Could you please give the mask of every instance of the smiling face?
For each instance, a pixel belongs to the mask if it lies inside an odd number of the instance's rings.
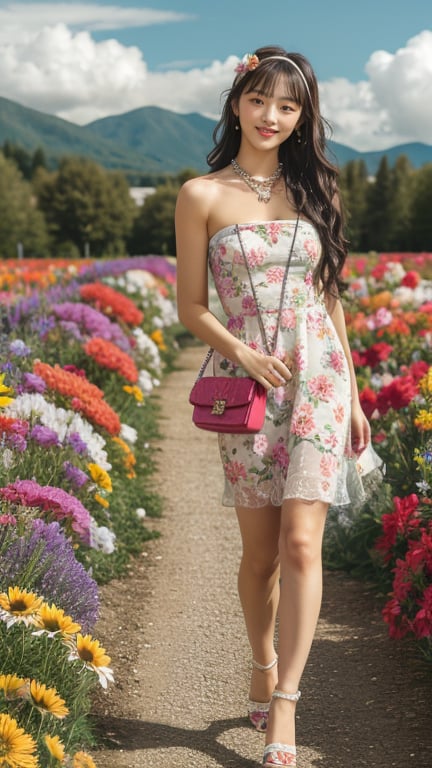
[[[238,117],[242,132],[242,141],[248,141],[255,149],[268,149],[277,147],[289,138],[292,133],[301,123],[302,108],[294,96],[287,77],[282,75],[277,79],[271,92],[262,90],[258,83],[255,90],[243,91],[237,104],[233,106],[233,111]]]

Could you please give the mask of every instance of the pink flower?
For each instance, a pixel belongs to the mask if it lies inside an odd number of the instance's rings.
[[[274,461],[276,461],[277,465],[283,469],[287,468],[289,464],[289,456],[286,449],[285,445],[279,442],[273,447],[272,456]]]
[[[244,326],[244,320],[242,316],[231,316],[228,320],[227,325],[227,329],[231,332],[232,332],[236,330],[242,330]]]
[[[310,435],[315,428],[315,423],[313,417],[313,406],[309,403],[305,403],[299,407],[301,408],[296,409],[293,413],[291,425],[291,432],[302,437]]]
[[[272,243],[277,243],[278,241],[278,237],[282,228],[282,225],[278,223],[274,222],[270,222],[268,226],[268,230],[267,230],[270,236]]]
[[[331,477],[334,473],[337,467],[337,461],[336,457],[330,454],[324,454],[320,461],[320,468],[321,472],[324,477]]]
[[[310,392],[313,396],[323,401],[328,402],[334,397],[334,384],[328,377],[323,374],[321,374],[308,381],[307,385]]]
[[[242,298],[242,310],[244,315],[251,316],[257,316],[257,309],[255,300],[253,296],[247,295]]]
[[[282,328],[292,330],[296,328],[296,315],[294,309],[288,308],[290,309],[282,309],[281,315],[280,324]]]
[[[333,409],[333,413],[336,421],[339,424],[343,422],[345,416],[345,412],[344,407],[340,404]]]
[[[307,287],[311,287],[313,284],[313,273],[312,271],[308,271],[305,276],[304,282]]]
[[[253,269],[254,268],[261,266],[265,258],[265,251],[263,247],[257,249],[252,248],[249,252],[247,256],[249,266]]]
[[[237,483],[240,478],[246,479],[246,472],[244,464],[237,461],[230,461],[224,466],[226,476],[229,482],[233,485]]]
[[[305,366],[305,361],[303,355],[303,350],[304,346],[301,344],[297,344],[294,350],[294,356],[295,366],[298,371],[300,371],[304,370]]]
[[[280,267],[275,266],[270,268],[265,272],[267,283],[281,284],[283,280],[284,274],[284,270]]]
[[[342,351],[333,350],[330,354],[330,364],[333,369],[339,374],[343,373],[345,367],[346,361],[345,357]]]
[[[316,261],[318,254],[318,249],[316,240],[308,239],[304,241],[304,248],[307,253],[312,261]]]
[[[268,447],[268,438],[263,434],[257,434],[254,438],[253,452],[260,456],[264,455]]]
[[[221,297],[235,297],[235,290],[232,279],[229,276],[224,278],[217,281],[218,289]]]
[[[247,53],[242,59],[242,61],[237,64],[234,71],[237,73],[242,74],[246,73],[246,72],[254,70],[258,66],[260,61],[258,57],[254,54]]]

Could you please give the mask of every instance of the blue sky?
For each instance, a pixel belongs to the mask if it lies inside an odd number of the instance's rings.
[[[230,85],[238,59],[260,45],[274,43],[308,56],[319,79],[322,111],[333,127],[333,139],[360,150],[379,149],[414,141],[432,144],[432,0],[364,0],[355,4],[347,0],[274,0],[268,2],[253,0],[156,0],[149,3],[132,0],[64,0],[60,2],[33,0],[0,1],[0,95],[80,124],[151,104],[182,113],[197,112],[216,119],[222,106],[222,94]]]
[[[268,43],[280,44],[288,50],[301,52],[309,58],[321,80],[342,76],[357,82],[365,76],[364,67],[371,54],[378,49],[394,52],[423,29],[432,29],[432,0],[320,0],[273,0],[267,3],[261,0],[170,0],[145,3],[110,0],[105,4],[154,8],[191,16],[183,21],[156,25],[145,28],[116,31],[116,38],[125,44],[133,44],[141,48],[149,65],[153,68],[165,68],[172,62],[194,62],[204,66],[214,59],[223,59],[232,54],[241,56],[249,50]],[[110,34],[98,32],[97,39],[106,39]]]

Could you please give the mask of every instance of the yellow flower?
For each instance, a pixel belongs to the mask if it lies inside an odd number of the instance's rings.
[[[90,634],[84,636],[80,633],[77,633],[75,645],[71,640],[68,644],[71,649],[69,660],[81,660],[86,668],[90,669],[98,674],[101,685],[106,688],[108,683],[114,680],[112,671],[108,666],[111,661],[110,657],[106,654],[105,650],[100,644],[98,640],[92,638]]]
[[[19,677],[13,674],[0,674],[0,690],[2,690],[6,699],[11,700],[18,698],[26,698],[28,687],[28,679]]]
[[[100,487],[109,492],[113,491],[112,490],[112,485],[111,480],[109,475],[103,468],[98,465],[90,462],[87,466],[90,472],[92,478],[95,483]]]
[[[37,758],[33,754],[36,750],[36,744],[32,737],[28,734],[20,727],[15,719],[6,714],[0,714],[0,765],[6,768],[38,768],[38,763]]]
[[[127,478],[133,478],[137,476],[133,468],[136,463],[136,459],[131,449],[123,439],[119,437],[114,437],[113,439],[123,450],[125,454],[124,461],[125,468],[127,469]]]
[[[47,734],[45,736],[45,742],[48,750],[51,756],[60,761],[64,760],[65,754],[65,750],[63,744],[58,736],[51,736]]]
[[[94,498],[99,504],[105,508],[108,508],[109,506],[109,502],[103,497],[99,494],[97,492],[94,496]]]
[[[82,751],[75,753],[73,760],[73,768],[96,768],[96,765],[91,757],[85,752]]]
[[[75,634],[80,631],[81,626],[73,621],[71,617],[65,614],[63,609],[58,609],[53,603],[50,607],[47,603],[43,603],[34,621],[35,625],[38,629],[31,634],[38,635],[47,633],[50,638],[57,634],[68,635]]]
[[[424,410],[420,410],[417,416],[414,420],[414,424],[422,430],[425,431],[432,430],[432,412],[429,412],[423,409]]]
[[[424,395],[432,394],[432,365],[426,374],[420,379],[419,384],[421,390]]]
[[[27,625],[34,623],[34,614],[38,611],[43,600],[33,593],[26,590],[22,590],[18,587],[8,587],[8,593],[0,593],[0,618],[6,622],[7,627],[11,627],[14,623],[22,621]]]
[[[123,389],[126,393],[131,394],[135,397],[136,401],[141,403],[144,399],[144,396],[142,391],[139,387],[135,385],[133,386],[126,385],[122,387],[124,388]]]
[[[55,688],[48,688],[45,684],[32,680],[30,684],[30,690],[31,700],[33,704],[43,715],[50,714],[60,719],[64,718],[69,713],[69,709],[65,706],[65,702],[58,694]]]
[[[161,329],[157,329],[150,334],[150,338],[155,342],[161,351],[166,351],[167,347],[164,341],[163,333]]]
[[[0,407],[5,407],[15,401],[13,397],[12,399],[9,395],[13,394],[14,390],[10,387],[9,387],[4,384],[5,372],[0,375]]]

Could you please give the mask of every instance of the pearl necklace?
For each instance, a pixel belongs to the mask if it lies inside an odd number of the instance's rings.
[[[282,174],[283,168],[283,164],[279,163],[273,174],[269,177],[262,179],[255,177],[250,174],[240,166],[234,157],[230,162],[235,173],[240,176],[251,189],[258,194],[258,201],[266,203],[270,201],[272,190],[276,182],[278,181]]]

